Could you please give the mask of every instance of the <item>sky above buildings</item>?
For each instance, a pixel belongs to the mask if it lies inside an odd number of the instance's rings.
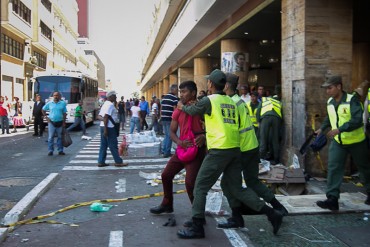
[[[117,91],[119,96],[125,96],[125,99],[132,97],[133,92],[140,92],[136,83],[140,78],[141,70],[143,66],[143,57],[146,47],[146,42],[150,28],[151,23],[153,20],[154,1],[148,0],[90,0],[90,27],[89,31],[90,41],[105,66],[106,80],[111,80],[113,89]]]

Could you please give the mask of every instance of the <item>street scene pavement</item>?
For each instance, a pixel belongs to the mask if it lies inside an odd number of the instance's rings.
[[[21,129],[16,135],[1,137],[0,142],[1,165],[0,182],[0,215],[4,226],[9,223],[12,227],[1,227],[1,246],[150,246],[370,246],[368,239],[370,206],[364,204],[365,196],[363,188],[358,186],[356,177],[345,181],[341,192],[345,192],[340,201],[340,209],[336,214],[316,207],[315,200],[325,198],[325,182],[312,179],[306,182],[304,195],[289,196],[277,195],[277,199],[286,206],[290,214],[283,219],[283,223],[276,237],[272,232],[272,228],[265,215],[244,215],[245,228],[224,230],[216,228],[218,222],[226,220],[231,211],[224,197],[206,204],[211,208],[222,207],[217,213],[210,213],[206,218],[205,233],[207,238],[187,240],[179,239],[176,233],[191,216],[191,205],[184,189],[184,184],[174,184],[174,191],[180,192],[174,195],[174,213],[161,215],[151,215],[149,209],[160,204],[162,197],[155,194],[163,191],[160,181],[146,178],[158,177],[169,159],[160,156],[146,157],[124,157],[124,163],[128,163],[128,167],[96,167],[100,143],[99,127],[97,123],[87,129],[90,140],[83,140],[79,131],[71,132],[73,144],[65,150],[66,156],[47,156],[47,148],[46,137],[36,138],[32,136],[32,130]],[[112,206],[107,212],[92,212],[90,206],[93,201]],[[27,210],[12,214],[24,198],[35,197],[33,201],[29,200],[29,205],[23,206]],[[108,151],[107,163],[114,163],[112,157]],[[127,134],[127,126],[125,131],[121,131],[120,142],[123,134]],[[44,189],[32,192],[40,187],[44,182]],[[216,184],[214,191],[219,192],[220,188]]]

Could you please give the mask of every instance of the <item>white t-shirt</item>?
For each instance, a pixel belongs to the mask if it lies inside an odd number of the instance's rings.
[[[136,106],[133,106],[131,107],[132,117],[139,117],[140,107]]]
[[[249,93],[245,94],[247,95],[242,95],[240,96],[243,101],[247,103],[251,101],[251,98]]]
[[[108,101],[105,101],[100,110],[99,115],[104,118],[104,117],[106,114],[112,116],[112,117],[114,121],[113,115],[114,117],[114,112],[116,109],[113,104],[112,102],[107,100]],[[113,123],[109,120],[108,119],[108,123],[107,127],[109,128],[113,128],[114,127]],[[101,127],[104,127],[104,121],[101,121],[100,124]]]
[[[152,108],[152,114],[156,114],[154,110],[156,110],[156,111],[158,115],[158,104],[157,103],[153,103]]]

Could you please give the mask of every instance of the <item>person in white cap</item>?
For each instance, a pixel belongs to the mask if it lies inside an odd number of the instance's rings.
[[[109,147],[115,162],[114,166],[119,167],[127,166],[127,164],[124,164],[122,159],[119,155],[118,151],[118,147],[117,132],[115,128],[115,121],[113,120],[114,114],[117,114],[117,111],[113,103],[116,101],[116,95],[117,95],[116,91],[112,90],[106,94],[107,99],[102,106],[100,110],[99,115],[103,119],[100,124],[101,143],[99,152],[98,163],[98,167],[102,167],[109,166],[109,164],[105,163],[107,154],[107,148]]]

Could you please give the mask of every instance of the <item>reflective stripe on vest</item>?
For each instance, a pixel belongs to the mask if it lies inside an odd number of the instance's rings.
[[[257,115],[256,117],[257,111],[257,106],[254,110],[253,112],[251,105],[251,102],[248,102],[247,105],[249,113],[250,118],[254,126],[258,128],[259,124],[257,120]]]
[[[281,108],[281,102],[275,99],[268,97],[262,97],[262,101],[261,116],[263,116],[266,112],[274,110],[282,119]]]
[[[235,94],[232,98],[233,101],[238,105],[239,121],[240,147],[241,152],[243,152],[251,150],[257,148],[259,144],[254,129],[253,124],[248,114],[248,110],[247,105],[239,96]],[[242,104],[238,104],[241,100]]]
[[[253,129],[255,128],[252,126],[242,129],[240,129],[239,132],[241,134]]]
[[[239,127],[238,111],[236,105],[233,100],[229,97],[225,95],[215,94],[208,96],[210,100],[212,108],[211,115],[205,114],[205,123],[207,127],[206,135],[207,141],[207,149],[226,149],[235,148],[239,147],[239,134],[238,125]]]
[[[241,99],[237,102],[235,102],[237,107],[238,107],[242,104],[245,103],[244,100]]]
[[[351,115],[350,102],[353,96],[353,95],[347,93],[346,101],[339,104],[337,111],[336,112],[334,104],[330,103],[334,98],[330,98],[327,102],[327,108],[328,114],[332,129],[339,129],[343,124],[351,120]],[[346,145],[360,142],[365,139],[365,135],[362,127],[361,127],[349,132],[341,132],[333,138],[340,144]]]

